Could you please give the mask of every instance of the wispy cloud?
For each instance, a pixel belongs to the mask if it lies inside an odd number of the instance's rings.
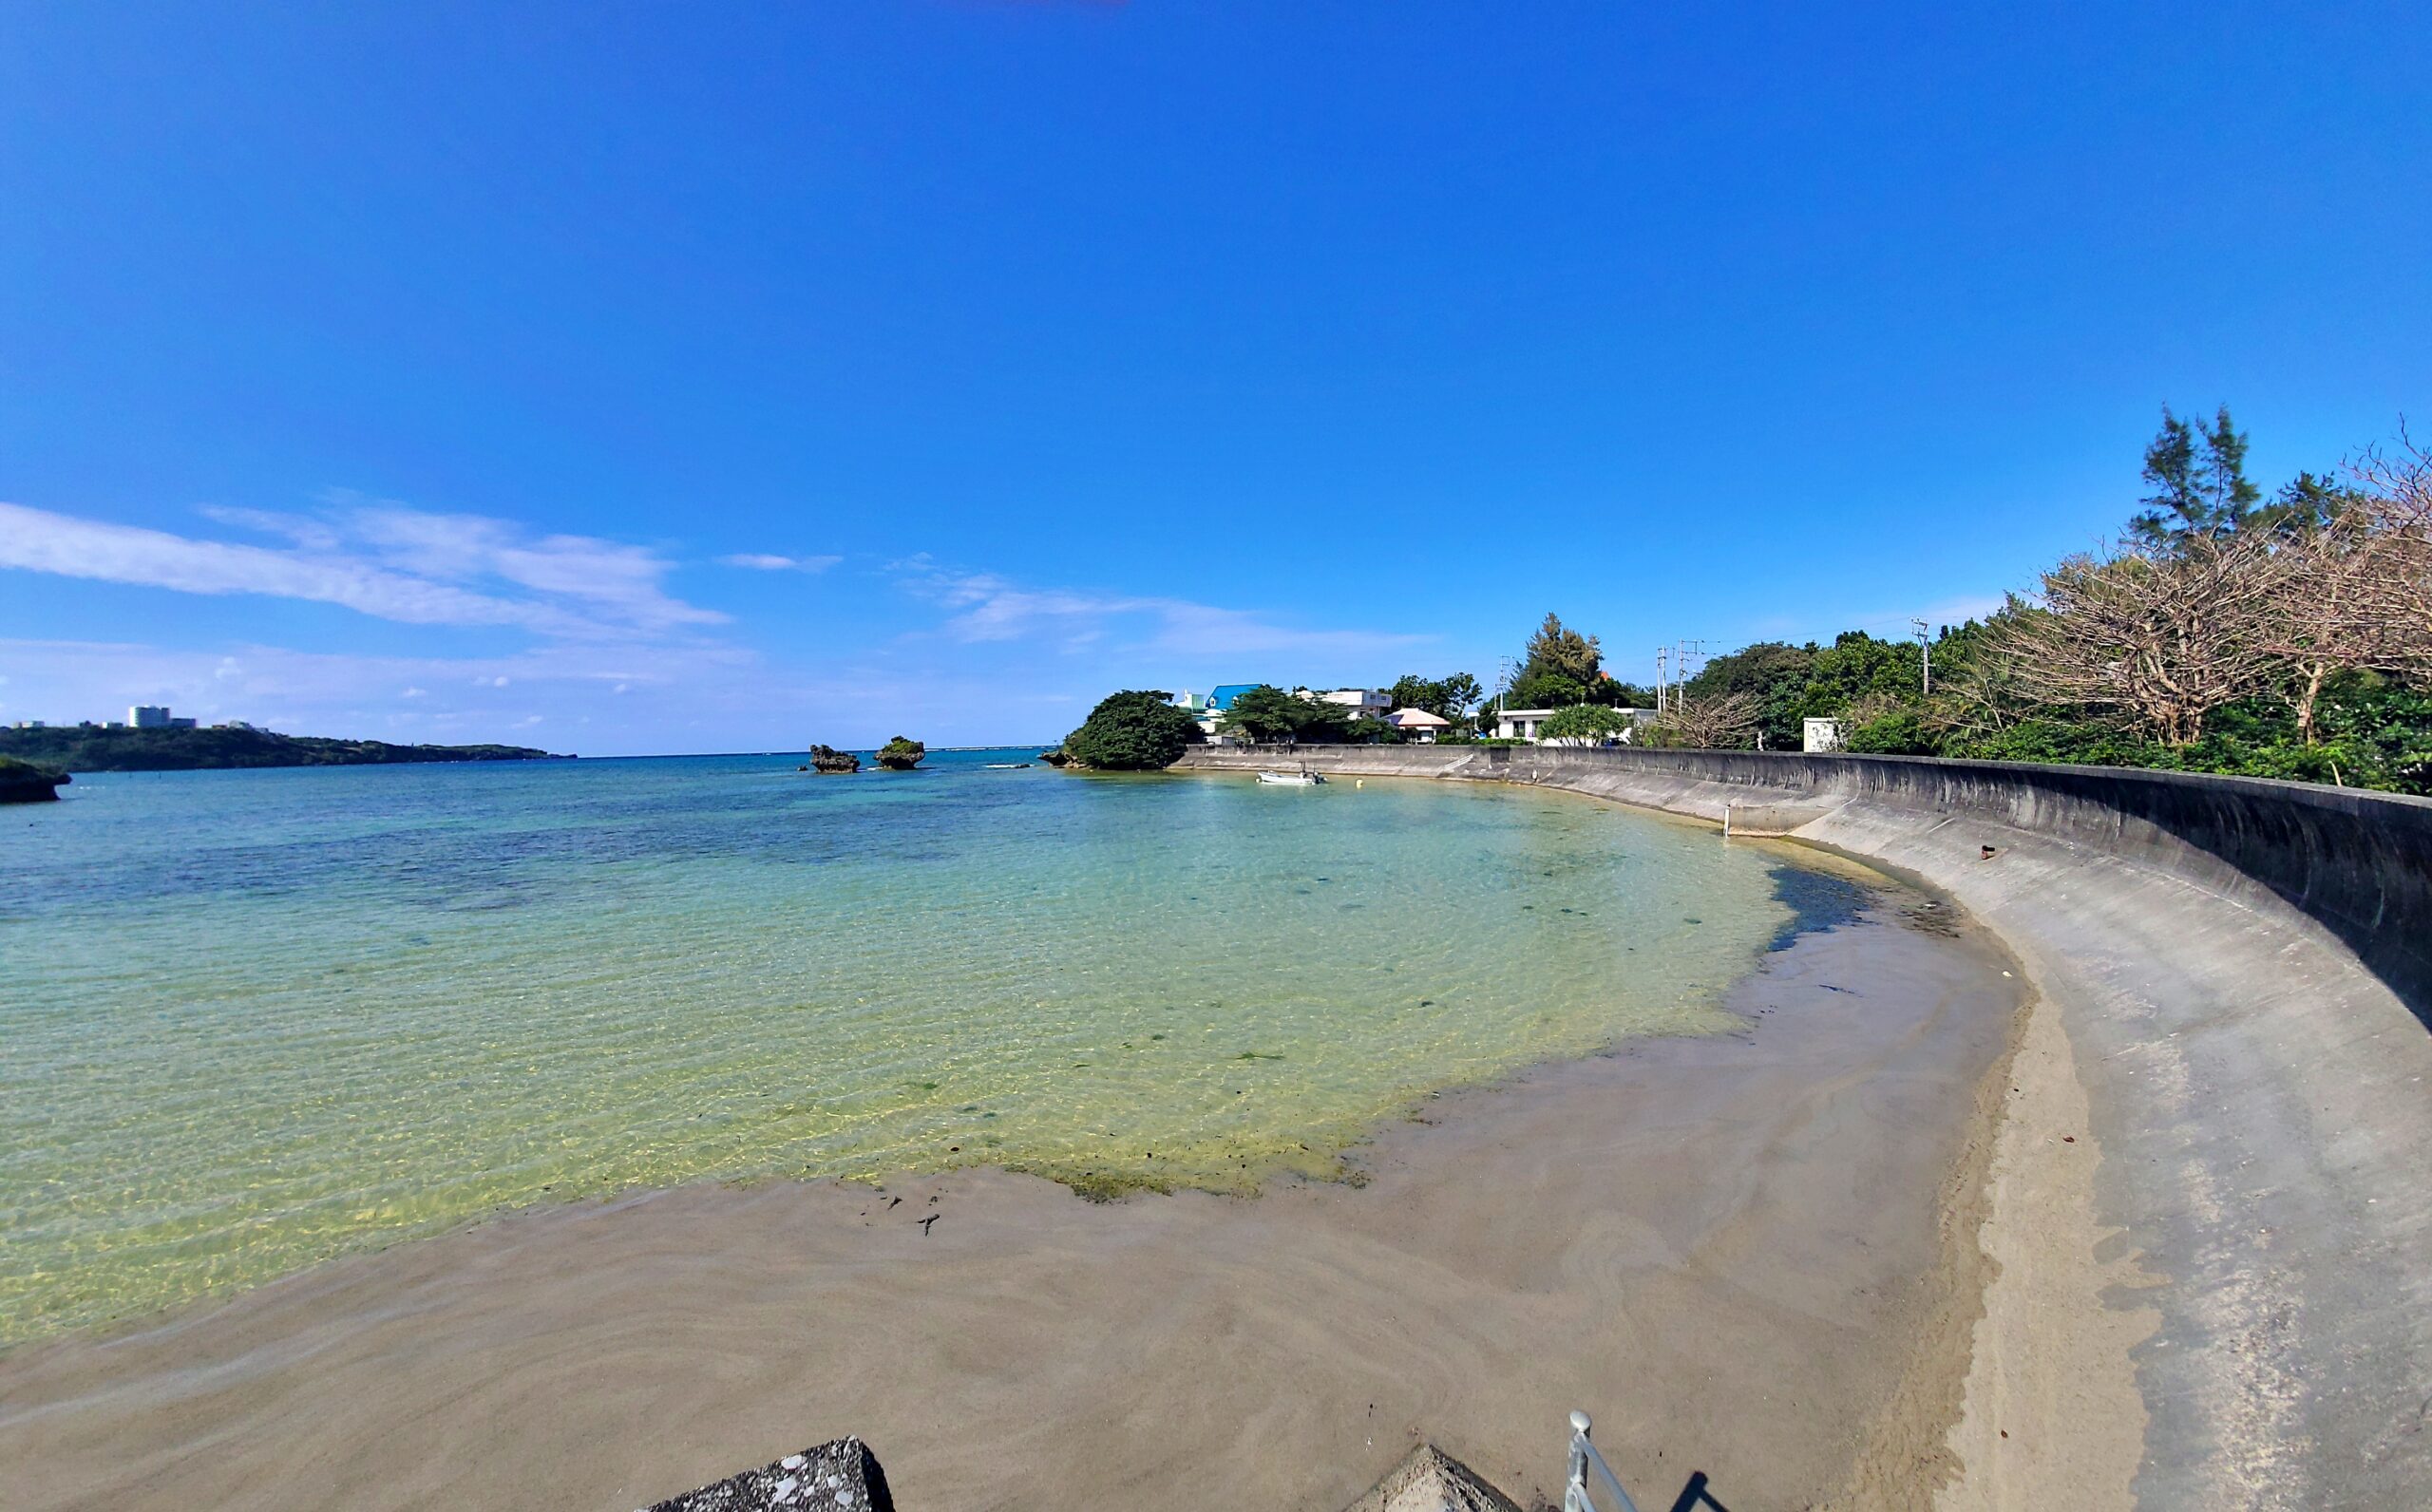
[[[1023,586],[994,573],[951,570],[922,555],[893,564],[905,589],[952,612],[940,626],[945,634],[969,643],[1042,639],[1076,649],[1125,636],[1133,650],[1225,655],[1263,653],[1360,656],[1427,643],[1430,635],[1364,630],[1307,628],[1259,612],[1218,607],[1172,597]]]
[[[814,574],[824,572],[841,562],[842,557],[833,555],[805,556],[789,556],[761,553],[746,553],[724,556],[717,558],[719,565],[741,569],[772,572],[796,571]]]
[[[674,599],[661,585],[673,563],[646,547],[580,536],[534,534],[509,521],[477,516],[433,513],[342,494],[321,514],[304,515],[219,507],[204,511],[215,522],[283,540],[277,546],[202,539],[0,502],[0,566],[203,595],[249,594],[334,604],[375,617],[410,624],[516,627],[551,638],[594,638],[659,634],[681,628],[724,623],[727,615]]]
[[[167,703],[207,720],[232,717],[307,733],[396,734],[400,739],[475,738],[543,713],[554,727],[574,725],[615,687],[641,687],[686,711],[725,707],[766,679],[759,658],[745,650],[704,642],[666,643],[547,642],[502,655],[456,657],[363,654],[257,645],[189,650],[138,642],[0,639],[0,664],[23,685],[10,690],[7,711],[53,720],[108,715],[127,702]]]

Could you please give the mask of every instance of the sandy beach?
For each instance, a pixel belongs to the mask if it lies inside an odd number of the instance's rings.
[[[1985,1277],[1973,1220],[1999,1100],[1986,1078],[2008,1051],[2023,989],[2001,948],[1946,903],[1882,879],[1859,921],[1796,939],[1733,991],[1742,1033],[1649,1042],[1434,1099],[1359,1150],[1360,1184],[1282,1184],[1252,1200],[1188,1193],[1093,1205],[1047,1181],[986,1169],[864,1184],[709,1185],[518,1215],[320,1268],[148,1323],[23,1348],[0,1359],[0,1446],[12,1507],[409,1506],[631,1507],[841,1433],[866,1438],[906,1505],[1336,1509],[1426,1437],[1522,1498],[1558,1497],[1566,1411],[1591,1410],[1605,1451],[1645,1506],[1666,1507],[1695,1472],[1728,1507],[1922,1503],[1942,1467]]]

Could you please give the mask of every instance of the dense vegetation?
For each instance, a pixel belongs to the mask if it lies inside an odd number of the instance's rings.
[[[1455,672],[1438,680],[1407,673],[1395,682],[1388,693],[1394,709],[1417,709],[1436,715],[1457,726],[1467,724],[1472,711],[1483,700],[1484,692],[1475,677],[1466,672]]]
[[[534,748],[495,745],[444,747],[292,736],[253,728],[106,728],[82,726],[0,729],[0,754],[68,771],[103,772],[548,759],[550,753]]]
[[[1221,719],[1225,731],[1257,742],[1340,743],[1352,740],[1358,712],[1348,707],[1299,696],[1273,685],[1260,684],[1237,695]]]
[[[28,763],[11,757],[0,756],[0,803],[52,801],[57,798],[57,788],[69,781],[64,772]]]
[[[1760,643],[1707,663],[1658,726],[1658,738],[1682,745],[1797,749],[1806,716],[1848,720],[1851,750],[2155,767],[2324,782],[2416,793],[2432,792],[2432,459],[2408,442],[2352,460],[2340,480],[2302,472],[2267,500],[2244,473],[2247,440],[2223,410],[2208,425],[2169,414],[2144,457],[2148,493],[2116,547],[2066,559],[1986,621],[1943,628],[1928,647],[1846,632],[1830,646]]]
[[[2142,462],[2148,491],[2111,549],[2069,558],[1992,615],[1908,642],[1850,630],[1828,644],[1764,641],[1715,658],[1660,697],[1606,672],[1599,641],[1547,614],[1499,700],[1506,708],[1552,709],[1544,737],[1576,743],[1641,742],[1677,747],[1799,750],[1807,718],[1841,720],[1851,751],[2167,768],[2311,781],[2432,795],[2432,456],[2407,438],[2350,459],[2337,476],[2302,472],[2268,498],[2244,471],[2249,441],[2223,408],[2209,422],[2187,422],[2167,410]],[[1260,742],[1396,741],[1400,733],[1346,707],[1263,684],[1241,694],[1222,719],[1226,733]],[[1459,672],[1438,680],[1406,674],[1391,688],[1393,706],[1425,709],[1452,722],[1440,740],[1472,742],[1492,719],[1476,678]],[[1154,720],[1178,730],[1158,694],[1123,693],[1100,706],[1113,731]],[[1138,744],[1141,764],[1166,765],[1181,747]],[[1656,710],[1643,728],[1624,709]]]
[[[1171,703],[1169,693],[1157,690],[1123,690],[1101,700],[1083,724],[1064,740],[1062,750],[1070,759],[1093,769],[1112,771],[1162,770],[1179,758],[1187,747],[1204,738],[1196,720]]]
[[[1562,709],[1578,706],[1611,708],[1645,707],[1652,701],[1648,690],[1615,679],[1603,669],[1600,640],[1566,627],[1557,615],[1549,613],[1524,649],[1521,665],[1502,701],[1507,708]]]
[[[892,770],[906,771],[914,769],[926,755],[925,744],[899,734],[874,753],[879,765]]]

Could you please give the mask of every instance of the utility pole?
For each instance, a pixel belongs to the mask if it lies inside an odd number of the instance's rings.
[[[1912,618],[1911,622],[1921,648],[1921,660],[1923,695],[1929,699],[1931,689],[1930,646],[1928,622],[1922,618]]]
[[[1667,649],[1660,645],[1655,650],[1656,682],[1656,711],[1659,716],[1663,714],[1666,685]]]
[[[1702,665],[1706,656],[1704,639],[1683,639],[1676,641],[1673,651],[1673,700],[1675,714],[1684,711],[1684,685]]]

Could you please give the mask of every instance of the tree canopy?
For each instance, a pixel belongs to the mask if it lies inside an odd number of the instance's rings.
[[[2226,405],[2219,407],[2212,425],[2183,421],[2165,405],[2162,428],[2146,448],[2142,477],[2155,491],[2140,501],[2147,507],[2131,520],[2134,538],[2150,546],[2176,547],[2194,539],[2235,531],[2246,523],[2260,499],[2259,491],[2245,474],[2248,435],[2235,429]]]
[[[1611,707],[1582,703],[1556,709],[1541,726],[1541,736],[1551,739],[1601,742],[1607,738],[1627,734],[1635,728],[1631,717]]]
[[[1162,770],[1178,759],[1188,746],[1204,738],[1198,723],[1187,712],[1172,706],[1168,692],[1158,690],[1124,690],[1101,699],[1081,726],[1066,738],[1063,747],[1068,756],[1091,768],[1112,771]]]
[[[1412,708],[1422,709],[1453,722],[1465,722],[1484,696],[1476,678],[1468,672],[1455,672],[1435,681],[1414,674],[1403,674],[1387,692],[1395,709]]]
[[[1829,645],[1761,642],[1714,659],[1682,688],[1687,707],[1650,733],[1660,743],[1797,747],[1805,717],[1844,719],[1850,750],[2137,765],[2311,780],[2432,793],[2432,455],[2405,437],[2349,458],[2339,474],[2301,473],[2267,499],[2246,475],[2247,439],[2225,411],[2194,424],[2170,413],[2144,455],[2145,492],[2118,544],[2061,561],[1986,620],[1944,628],[1932,641],[1929,694],[1916,643],[1849,631]]]
[[[1301,696],[1268,684],[1260,684],[1236,696],[1231,708],[1221,716],[1226,732],[1241,734],[1255,742],[1289,741],[1318,743],[1340,742],[1349,737],[1356,714],[1349,707]]]
[[[1597,637],[1582,634],[1566,627],[1555,613],[1548,612],[1541,625],[1525,646],[1520,679],[1525,680],[1533,674],[1560,676],[1585,688],[1601,680],[1601,647]]]

